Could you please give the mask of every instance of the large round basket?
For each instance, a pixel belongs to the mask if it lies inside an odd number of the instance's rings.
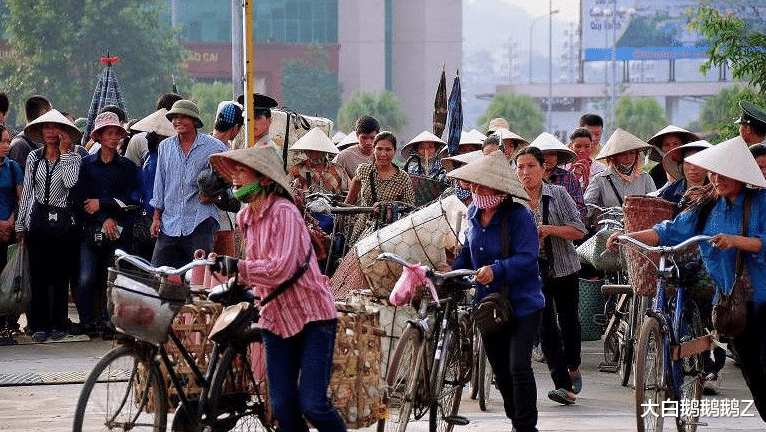
[[[674,214],[675,204],[669,201],[660,198],[636,195],[631,195],[626,198],[624,205],[624,224],[626,234],[647,229],[664,220],[673,218]],[[647,253],[638,249],[634,246],[628,245],[622,245],[621,249],[625,256],[629,280],[635,293],[642,296],[654,296],[656,292],[656,286],[657,280],[656,269],[659,259],[658,253]]]

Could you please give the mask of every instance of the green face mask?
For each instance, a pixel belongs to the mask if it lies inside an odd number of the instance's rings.
[[[260,185],[260,179],[245,186],[238,188],[232,190],[234,195],[238,200],[243,201],[247,201],[249,197],[260,192],[265,189]]]

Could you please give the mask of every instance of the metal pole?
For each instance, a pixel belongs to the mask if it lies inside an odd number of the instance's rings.
[[[616,20],[617,12],[618,11],[614,10],[612,16],[612,28],[613,32],[612,51],[612,66],[611,89],[611,106],[612,130],[613,130],[617,127],[616,122],[616,107],[615,103],[616,95],[616,84],[615,86],[616,78]]]
[[[246,142],[247,147],[252,147],[255,143],[253,140],[255,134],[253,97],[254,93],[254,59],[253,36],[253,16],[252,14],[253,0],[244,0],[243,6],[244,8],[244,20],[243,25],[244,29],[243,33],[244,37],[243,45],[245,46],[245,69],[244,73],[245,77],[244,108],[246,115]]]
[[[547,110],[547,131],[551,133],[552,113],[552,46],[552,17],[553,13],[552,6],[552,0],[549,0],[549,67],[548,91]]]
[[[243,61],[243,26],[237,24],[243,21],[242,14],[242,5],[241,0],[231,0],[231,20],[232,24],[231,29],[232,60],[231,59],[232,81],[232,89],[233,99],[244,92],[244,83],[243,74],[244,70]]]

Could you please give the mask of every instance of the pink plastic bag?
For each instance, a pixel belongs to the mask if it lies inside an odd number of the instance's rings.
[[[389,297],[389,302],[395,306],[403,306],[409,304],[417,290],[421,286],[425,286],[429,288],[432,297],[434,301],[438,301],[438,296],[431,280],[425,275],[428,268],[417,263],[410,266],[403,266],[403,270],[401,275],[397,281]]]

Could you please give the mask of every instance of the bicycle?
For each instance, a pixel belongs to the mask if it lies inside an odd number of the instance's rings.
[[[251,343],[260,341],[260,331],[252,326],[258,319],[259,306],[251,306],[254,299],[251,292],[235,284],[236,278],[230,283],[221,285],[210,293],[209,299],[229,306],[215,323],[209,337],[215,343],[204,375],[174,332],[169,331],[173,319],[181,306],[188,301],[191,292],[188,284],[181,282],[182,275],[194,267],[212,265],[214,260],[197,259],[178,269],[163,266],[156,268],[142,258],[116,250],[115,266],[109,269],[109,295],[112,320],[118,332],[117,345],[96,364],[83,385],[74,416],[73,431],[92,430],[122,430],[147,429],[165,431],[167,424],[167,387],[160,368],[162,362],[180,401],[172,421],[172,430],[187,431],[217,431],[237,429],[251,430],[257,422],[267,431],[274,431],[267,416],[267,403],[259,391],[259,382],[251,373],[248,350]],[[164,345],[168,338],[175,344],[201,390],[198,400],[191,398],[184,389],[182,379],[175,371]]]
[[[687,295],[688,285],[694,282],[695,269],[680,266],[674,259],[673,254],[701,241],[709,240],[711,236],[697,235],[675,246],[649,246],[629,236],[621,235],[617,238],[621,245],[629,244],[643,251],[659,253],[657,289],[651,308],[647,310],[637,341],[635,397],[637,428],[639,432],[663,430],[664,416],[649,411],[654,407],[664,406],[669,401],[675,404],[676,428],[683,432],[695,432],[698,425],[707,425],[699,421],[699,410],[683,409],[684,401],[701,400],[704,376],[702,355],[714,347],[713,335],[705,329],[697,302]],[[665,289],[670,282],[677,285],[675,296],[666,295]]]
[[[447,272],[428,270],[426,274],[442,296],[436,301],[424,296],[416,300],[419,318],[408,322],[397,344],[386,374],[386,394],[387,418],[379,420],[377,427],[378,432],[389,431],[404,432],[411,418],[418,420],[429,414],[429,431],[450,432],[454,425],[466,425],[470,420],[457,415],[463,388],[470,380],[471,368],[472,345],[465,336],[471,325],[467,308],[459,308],[460,304],[466,305],[466,291],[473,284],[465,278],[476,274],[475,270],[455,270]],[[377,258],[409,265],[403,258],[391,253],[382,253]]]
[[[476,399],[481,411],[487,411],[491,389],[494,382],[494,375],[490,365],[482,339],[477,328],[474,324],[472,327],[473,335],[473,348],[471,384],[471,399]]]

